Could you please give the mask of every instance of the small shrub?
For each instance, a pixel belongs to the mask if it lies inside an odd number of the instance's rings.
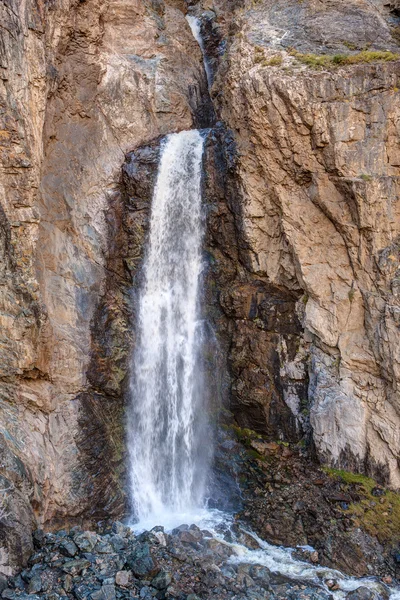
[[[280,66],[283,62],[283,58],[281,54],[276,54],[268,58],[265,57],[264,49],[260,46],[256,46],[254,50],[254,62],[260,64],[264,67],[271,66]]]
[[[394,40],[398,43],[400,43],[400,26],[395,26],[391,28],[391,34]]]
[[[281,54],[278,54],[268,59],[263,62],[263,66],[278,66],[282,65],[283,61],[283,58]]]
[[[353,43],[348,41],[342,41],[343,45],[347,47],[349,50],[354,51],[358,49],[356,44]]]

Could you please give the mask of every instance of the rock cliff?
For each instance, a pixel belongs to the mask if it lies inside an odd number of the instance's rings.
[[[0,487],[4,489],[0,533],[0,571],[7,574],[30,554],[32,528],[122,514],[124,503],[124,416],[135,306],[132,294],[142,253],[159,138],[169,132],[212,124],[201,54],[184,17],[188,10],[200,17],[208,60],[215,74],[211,94],[219,125],[207,152],[206,201],[208,208],[207,254],[209,263],[206,300],[208,314],[220,339],[219,378],[212,386],[240,425],[272,438],[299,442],[304,436],[311,450],[322,462],[370,474],[394,488],[400,488],[399,451],[400,412],[399,395],[399,174],[400,63],[397,57],[400,21],[396,3],[333,0],[273,1],[204,0],[198,3],[175,0],[28,0],[24,3],[9,0],[0,6],[0,146],[1,334]]]
[[[295,353],[289,358],[286,343],[273,344],[280,354],[279,374],[297,382],[309,376],[308,407],[292,385],[282,392],[300,427],[310,425],[316,450],[321,459],[337,466],[369,472],[395,487],[399,487],[398,448],[398,295],[398,138],[399,116],[397,41],[398,18],[395,7],[381,3],[349,2],[260,2],[229,9],[223,4],[202,7],[205,33],[212,27],[229,40],[216,51],[211,44],[209,51],[218,65],[212,92],[219,116],[232,131],[237,145],[237,191],[240,196],[242,232],[246,249],[240,259],[247,272],[258,279],[259,285],[275,286],[298,303],[290,312],[300,320],[303,332]],[[254,328],[268,330],[267,319],[254,308],[258,295],[248,289],[238,303],[236,287],[228,297],[242,328],[251,320]],[[253,341],[252,362],[245,358],[245,372],[260,375],[268,352],[256,344],[254,334],[244,336]],[[241,407],[257,402],[261,411],[267,404],[262,394],[250,401],[234,393]],[[249,418],[245,408],[240,417],[256,430],[266,430],[266,425]],[[289,321],[275,316],[274,325]]]
[[[1,487],[6,490],[3,504],[1,570],[6,572],[27,558],[32,546],[30,531],[40,523],[55,524],[66,517],[79,519],[119,512],[124,501],[120,476],[124,440],[122,388],[127,373],[118,367],[128,351],[130,334],[125,325],[129,311],[130,266],[124,243],[118,193],[121,167],[125,152],[146,141],[175,130],[191,128],[201,117],[197,112],[204,81],[201,54],[185,20],[183,3],[160,1],[43,1],[7,2],[1,4],[1,249],[2,253],[1,318]]]

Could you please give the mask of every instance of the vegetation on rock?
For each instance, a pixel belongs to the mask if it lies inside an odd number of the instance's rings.
[[[355,524],[361,527],[371,535],[376,536],[380,543],[398,543],[400,540],[400,494],[383,488],[373,479],[360,474],[356,474],[351,472],[329,468],[324,468],[325,472],[331,477],[339,480],[346,484],[345,488],[349,490],[355,490],[359,496],[359,500],[351,503],[346,511],[355,517]]]
[[[389,51],[365,50],[355,54],[320,55],[309,53],[304,54],[292,49],[289,53],[298,61],[311,67],[318,68],[322,67],[326,68],[338,66],[344,66],[362,63],[381,62],[385,62],[397,60],[400,58],[400,54]]]

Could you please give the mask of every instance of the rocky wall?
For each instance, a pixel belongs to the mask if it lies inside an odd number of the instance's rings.
[[[0,571],[7,573],[26,559],[31,549],[31,529],[38,526],[54,526],[66,520],[82,521],[122,512],[124,500],[121,487],[123,447],[123,395],[132,336],[127,325],[131,315],[129,289],[132,284],[130,262],[136,259],[122,226],[127,212],[119,194],[120,169],[128,150],[168,132],[191,127],[201,121],[200,100],[205,84],[201,54],[184,17],[184,2],[99,0],[33,2],[1,4],[0,52],[1,80],[0,105],[1,187],[1,249],[3,256],[1,271],[1,409],[0,420],[2,497]]]
[[[237,146],[237,179],[247,251],[246,270],[257,279],[284,291],[296,304],[296,314],[304,332],[294,360],[283,360],[279,371],[295,375],[305,369],[309,376],[308,407],[297,394],[286,394],[286,402],[297,419],[309,416],[313,440],[320,460],[339,467],[366,472],[396,488],[400,486],[399,455],[398,336],[399,305],[397,296],[399,219],[398,196],[399,63],[394,53],[388,63],[370,55],[375,50],[398,50],[397,34],[398,18],[393,7],[377,2],[372,6],[365,2],[303,2],[277,3],[263,1],[256,4],[245,3],[230,14],[235,26],[225,27],[229,16],[222,3],[204,3],[205,19],[213,12],[214,25],[229,32],[212,90],[218,114],[231,129]],[[254,352],[244,350],[250,339],[257,346],[254,335],[243,334],[246,341],[234,354],[239,365],[242,355],[246,372]],[[267,346],[258,345],[263,366],[257,365],[257,378],[250,386],[255,393],[263,368],[272,359]],[[338,53],[334,63],[318,63],[319,56]],[[350,55],[356,64],[343,68],[338,64]],[[239,399],[237,411],[246,413],[246,399]],[[235,310],[243,311],[244,302],[240,299]],[[258,426],[268,432],[269,420]]]

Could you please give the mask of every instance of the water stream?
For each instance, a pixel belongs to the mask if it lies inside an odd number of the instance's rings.
[[[133,366],[129,448],[131,463],[131,485],[134,514],[142,528],[156,525],[173,526],[185,520],[201,516],[210,447],[207,437],[200,362],[202,339],[199,296],[199,288],[202,266],[203,223],[201,201],[201,172],[204,139],[199,131],[193,130],[167,136],[162,146],[159,170],[152,203],[149,239],[143,267],[143,284],[140,292],[137,341]]]

